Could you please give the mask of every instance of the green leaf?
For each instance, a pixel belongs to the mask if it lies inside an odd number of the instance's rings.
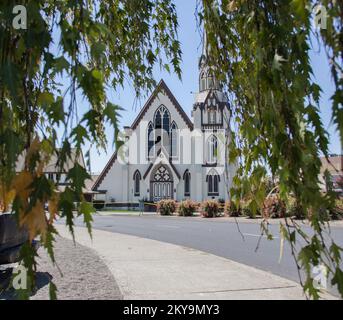
[[[49,287],[49,294],[50,300],[57,300],[57,288],[55,284],[51,281],[50,280]]]
[[[68,187],[67,187],[64,192],[61,193],[59,203],[59,209],[61,212],[61,217],[65,217],[66,219],[66,224],[68,227],[71,234],[75,242],[74,233],[74,229],[73,214],[75,197],[74,192]]]
[[[55,59],[55,72],[58,74],[62,74],[64,70],[65,71],[67,72],[69,68],[69,62],[64,58],[66,57],[62,56]]]
[[[86,180],[91,178],[86,169],[79,164],[80,163],[75,163],[73,168],[69,170],[69,171],[67,175],[67,180],[71,182],[71,185],[73,189],[76,193],[76,195],[80,195],[83,193],[83,189],[85,186],[85,182]]]
[[[18,99],[19,79],[18,77],[20,73],[17,66],[11,62],[7,61],[6,63],[1,66],[0,72],[1,78],[5,86],[10,91],[11,95],[11,100],[16,103]]]
[[[92,44],[91,49],[92,55],[93,55],[98,59],[104,56],[105,52],[106,52],[106,48],[107,48],[105,44],[100,42],[96,42]]]
[[[88,133],[86,129],[81,125],[77,125],[73,130],[71,134],[72,137],[74,137],[74,141],[76,145],[76,148],[80,149],[83,144],[84,146],[85,141],[88,140]]]
[[[92,214],[96,212],[96,211],[92,204],[88,202],[82,201],[79,207],[79,213],[83,215],[84,219],[84,223],[86,224],[88,231],[91,237],[92,237],[92,231],[91,222],[93,222]]]
[[[37,102],[40,105],[44,107],[50,106],[55,101],[54,96],[52,93],[48,92],[41,92],[38,97]]]
[[[338,267],[337,267],[334,273],[334,277],[333,277],[331,282],[333,286],[336,285],[337,285],[338,290],[342,297],[343,295],[343,274],[342,270]]]

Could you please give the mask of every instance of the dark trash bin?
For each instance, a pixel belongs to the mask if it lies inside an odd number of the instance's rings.
[[[23,244],[29,239],[29,235],[27,230],[23,228],[19,228],[16,220],[14,214],[1,214],[0,217],[0,264],[8,264],[18,262],[20,254],[20,250]],[[36,251],[39,247],[39,242],[35,241],[32,243]]]

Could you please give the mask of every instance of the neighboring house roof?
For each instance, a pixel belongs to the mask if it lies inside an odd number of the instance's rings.
[[[185,122],[191,131],[192,129],[193,131],[193,124],[192,122],[182,108],[166,84],[163,79],[159,82],[159,83],[146,103],[138,115],[131,127],[134,131],[135,130],[146,113],[158,95],[159,92],[164,91],[174,105],[177,111]]]
[[[321,169],[321,173],[323,173],[327,170],[332,174],[342,174],[343,172],[343,156],[341,155],[334,155],[336,156],[331,156],[327,159],[324,157],[321,158],[322,165]]]
[[[91,189],[86,188],[82,188],[82,193],[85,194],[98,194],[98,192],[94,191]],[[58,185],[57,188],[57,192],[59,193],[63,193],[67,187],[66,185]]]
[[[87,179],[85,182],[85,188],[88,190],[92,190],[93,186],[97,180],[99,176],[100,175],[91,175],[91,179]]]
[[[98,175],[91,175],[91,179],[89,179],[85,180],[85,185],[82,189],[83,194],[97,194],[98,192],[92,190],[94,183],[98,177]],[[57,188],[58,192],[64,192],[67,186],[68,185],[61,184],[63,185],[58,185]]]
[[[74,167],[75,161],[84,168],[86,168],[84,157],[82,151],[77,157],[77,149],[72,147],[71,152],[71,156],[67,158],[67,160],[64,164],[62,170],[57,166],[58,156],[57,154],[53,154],[50,159],[47,165],[43,169],[43,173],[66,173]],[[85,181],[85,186],[83,189],[83,194],[89,194],[93,193],[92,188],[95,180],[97,179],[98,175],[93,176]],[[18,159],[16,165],[16,172],[21,172],[24,168],[25,157],[23,153]],[[63,192],[68,185],[60,184],[57,187],[58,192]]]
[[[62,170],[62,172],[67,172],[72,168],[73,168],[75,161],[84,168],[86,168],[84,157],[82,152],[79,154],[77,159],[76,160],[77,154],[77,149],[72,147],[71,152],[71,156],[67,158],[67,160],[64,164]],[[58,154],[53,154],[50,159],[47,165],[44,167],[43,171],[46,173],[61,173],[61,169],[60,171],[57,167]],[[16,165],[16,172],[21,172],[24,168],[25,157],[22,153],[18,158]]]

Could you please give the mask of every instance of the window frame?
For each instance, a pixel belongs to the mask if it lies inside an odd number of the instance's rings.
[[[214,170],[212,170],[208,173],[207,178],[207,186],[208,196],[219,196],[219,189],[220,177],[218,173]]]
[[[139,171],[140,170],[136,170],[133,177],[134,183],[134,195],[135,197],[139,197],[140,195],[141,186],[140,185],[141,179],[141,175]],[[138,186],[138,191],[137,189]]]
[[[178,138],[179,140],[178,131],[178,127],[174,120],[171,125],[170,138],[170,153],[171,157],[175,159],[178,158],[179,154],[179,143]]]
[[[213,133],[207,140],[207,163],[210,164],[216,164],[218,160],[218,139]]]
[[[191,175],[189,171],[190,170],[186,170],[183,177],[184,183],[184,196],[186,197],[190,197],[191,193]],[[188,191],[187,188],[187,183],[188,185]]]

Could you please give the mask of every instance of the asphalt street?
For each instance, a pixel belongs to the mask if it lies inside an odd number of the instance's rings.
[[[93,228],[106,231],[131,235],[160,241],[174,244],[196,249],[210,253],[266,271],[299,282],[299,277],[296,265],[292,256],[289,245],[285,242],[282,255],[280,260],[280,244],[279,225],[271,224],[269,228],[270,232],[274,235],[274,240],[270,241],[265,236],[261,238],[261,231],[259,223],[249,223],[241,222],[237,225],[234,220],[216,220],[193,218],[163,217],[150,215],[138,217],[139,216],[99,216],[94,216]],[[331,227],[329,232],[338,245],[343,246],[343,228],[339,227]],[[76,225],[83,226],[82,219],[76,221]],[[310,233],[310,227],[303,226],[304,231]]]

